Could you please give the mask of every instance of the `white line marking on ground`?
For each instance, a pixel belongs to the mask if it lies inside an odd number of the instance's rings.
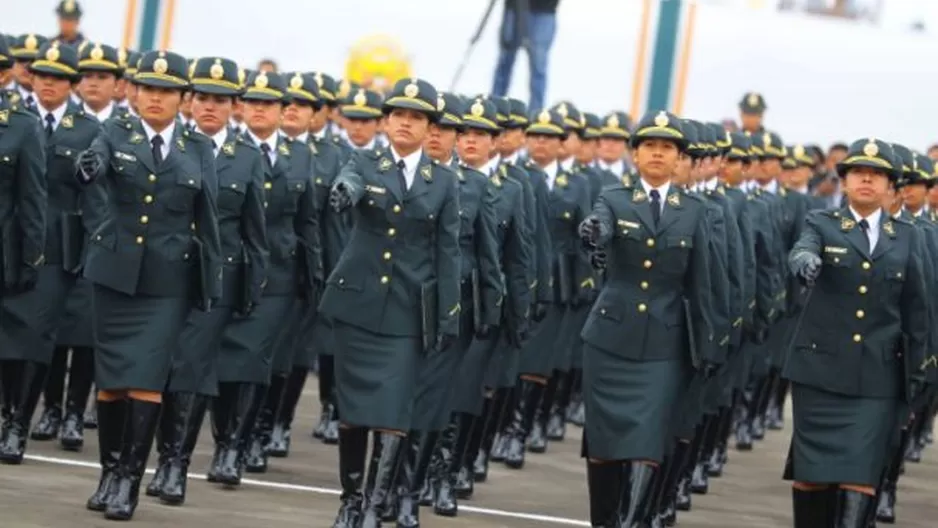
[[[464,512],[483,515],[532,521],[568,526],[591,527],[590,523],[574,519],[530,513],[516,512],[470,506],[460,504],[459,508],[460,512]],[[263,488],[303,492],[336,496],[340,495],[340,490],[334,489],[244,478],[241,484]],[[93,469],[97,470],[101,467],[96,463],[70,459],[27,454],[24,458],[28,460],[44,463]],[[196,480],[206,480],[205,474],[189,473],[189,478]],[[147,474],[152,474],[155,470],[147,469]]]

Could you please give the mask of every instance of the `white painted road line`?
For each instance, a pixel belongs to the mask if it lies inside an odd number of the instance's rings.
[[[566,526],[590,527],[590,523],[581,520],[530,513],[515,512],[477,507],[460,504],[459,508],[460,512],[464,512],[489,516],[509,518],[547,523]],[[246,478],[242,478],[242,484],[262,488],[303,492],[336,496],[340,495],[340,490],[313,486],[307,486]],[[50,464],[93,469],[97,470],[101,467],[96,463],[70,459],[27,454],[24,458],[32,461]],[[196,480],[206,480],[205,474],[189,473],[189,478]],[[146,474],[152,474],[154,470],[148,469]]]

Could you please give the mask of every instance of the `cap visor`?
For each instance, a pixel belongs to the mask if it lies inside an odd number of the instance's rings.
[[[224,96],[237,96],[241,94],[241,91],[225,87],[214,85],[207,85],[192,84],[192,91],[199,93],[201,93]]]
[[[353,119],[367,120],[374,119],[379,119],[383,117],[383,114],[379,111],[366,107],[361,109],[351,108],[344,108],[340,109],[340,113],[345,117]]]

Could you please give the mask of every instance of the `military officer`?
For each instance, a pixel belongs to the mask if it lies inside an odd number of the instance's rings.
[[[302,300],[294,311],[293,328],[294,343],[285,345],[293,351],[291,356],[288,351],[278,357],[281,361],[275,367],[275,375],[285,378],[283,391],[280,400],[268,402],[274,415],[270,441],[267,450],[270,455],[276,457],[288,457],[291,438],[291,429],[295,410],[310,370],[314,367],[316,358],[311,347],[311,333],[315,320],[316,306]],[[287,91],[291,100],[285,105],[280,130],[296,143],[307,146],[317,165],[315,170],[316,208],[320,229],[319,237],[322,242],[325,210],[329,209],[327,204],[329,185],[323,180],[318,162],[318,149],[310,140],[309,127],[314,115],[321,109],[322,103],[317,83],[313,75],[296,72],[284,74],[288,85]]]
[[[814,174],[814,169],[815,161],[807,146],[802,144],[796,144],[787,148],[788,153],[794,163],[794,167],[790,171],[789,178],[786,185],[789,191],[798,193],[806,197],[808,210],[823,209],[826,205],[821,197],[811,194],[810,182]]]
[[[924,380],[917,371],[928,353],[928,303],[924,280],[922,235],[911,223],[890,217],[882,209],[883,200],[901,172],[891,145],[871,137],[853,142],[846,157],[837,167],[849,204],[841,210],[811,212],[788,260],[791,272],[813,288],[796,331],[784,374],[791,381],[794,429],[785,477],[792,480],[795,527],[820,525],[865,528],[874,503],[875,489],[884,470],[902,402],[916,398]]]
[[[381,118],[382,98],[381,93],[363,88],[353,87],[351,92],[347,94],[339,108],[339,114],[344,125],[343,133],[346,159],[347,160],[353,150],[372,149],[378,147],[377,138]]]
[[[252,392],[257,406],[240,409],[256,417],[243,468],[250,472],[265,472],[267,467],[267,451],[276,411],[291,367],[301,301],[313,302],[318,294],[322,275],[322,265],[317,206],[313,176],[312,152],[306,143],[294,141],[279,132],[282,109],[294,96],[288,92],[288,84],[280,74],[260,72],[248,76],[242,99],[247,130],[243,135],[244,139],[261,150],[265,171],[264,190],[270,258],[267,283],[262,300],[250,316],[236,321],[226,328],[219,360],[219,381],[237,382],[244,393],[238,396],[239,401],[246,401]],[[240,465],[224,469],[232,482],[240,482]]]
[[[539,171],[545,174],[549,190],[546,225],[550,233],[551,245],[548,284],[552,294],[543,300],[551,302],[542,324],[536,327],[529,341],[522,350],[519,371],[521,381],[508,432],[509,444],[506,449],[505,462],[510,468],[519,469],[524,465],[525,442],[534,429],[537,413],[554,368],[569,359],[570,341],[562,331],[575,331],[571,325],[570,308],[584,303],[593,287],[592,270],[580,256],[581,248],[576,235],[577,225],[587,216],[590,207],[587,181],[560,168],[559,158],[563,142],[570,132],[572,121],[567,122],[557,108],[543,111],[533,117],[525,133],[531,160],[524,167],[529,171]]]
[[[0,308],[8,314],[7,300],[22,299],[36,295],[29,292],[36,288],[38,277],[46,259],[45,250],[48,201],[44,134],[37,118],[23,107],[18,98],[5,94],[0,99],[0,175],[6,186],[0,194],[6,198],[0,212],[0,226],[2,270],[2,286]],[[23,334],[34,334],[30,327],[35,314],[31,313],[23,319],[0,322],[0,336],[5,344],[0,354],[0,384],[3,388],[2,417],[0,424],[0,453],[5,454],[1,460],[17,463],[20,459],[31,417],[37,403],[48,359],[35,358],[36,354],[49,355],[41,350],[22,350],[25,345],[35,345],[43,340],[36,334],[30,343],[23,342]],[[0,41],[0,70],[5,71],[13,67],[13,60],[6,41]],[[18,325],[22,327],[19,332],[9,333]],[[43,314],[49,308],[41,306]]]
[[[209,400],[214,398],[213,419],[216,446],[227,446],[232,436],[231,411],[236,404],[236,390],[229,384],[219,384],[216,373],[223,333],[234,318],[249,316],[260,299],[269,256],[264,209],[263,164],[259,151],[229,130],[227,124],[235,100],[241,93],[238,66],[234,61],[217,56],[196,59],[190,78],[195,131],[209,138],[218,184],[218,222],[223,260],[221,297],[210,312],[190,310],[175,350],[169,384],[165,390],[157,438],[158,465],[153,478],[146,490],[147,495],[159,497],[166,504],[177,505],[185,502],[187,471]],[[226,454],[216,447],[215,463]]]
[[[124,68],[123,80],[124,84],[124,99],[118,102],[118,105],[125,109],[132,116],[138,116],[136,99],[137,89],[136,85],[132,81],[133,77],[137,71],[137,66],[141,56],[139,52],[127,50],[126,64]]]
[[[469,488],[467,452],[473,424],[473,414],[451,412],[453,408],[452,390],[457,378],[465,375],[458,368],[474,338],[487,340],[492,338],[501,318],[496,306],[504,290],[497,249],[496,187],[486,174],[460,162],[456,165],[454,148],[457,137],[470,128],[474,134],[481,132],[495,138],[500,128],[490,112],[487,118],[484,99],[478,96],[465,104],[453,94],[443,94],[437,105],[442,115],[437,125],[431,125],[428,140],[424,146],[430,156],[442,164],[453,163],[458,178],[461,294],[459,338],[449,349],[422,362],[414,411],[416,417],[413,429],[427,431],[444,431],[437,446],[439,462],[434,513],[445,516],[457,516],[457,485]],[[471,488],[462,491],[464,499],[471,495]],[[484,160],[480,155],[476,162],[488,162],[487,154]]]
[[[638,123],[631,139],[640,178],[632,187],[608,187],[580,231],[584,241],[607,252],[606,282],[581,334],[585,342],[584,379],[587,418],[584,438],[593,525],[629,526],[641,523],[649,512],[652,477],[664,457],[673,412],[691,370],[696,366],[706,375],[711,375],[719,355],[710,337],[713,332],[708,295],[710,285],[708,211],[704,200],[673,187],[669,181],[687,144],[679,119],[663,111],[649,113]]]
[[[414,386],[422,357],[448,349],[458,335],[458,320],[461,309],[459,291],[459,204],[456,174],[429,159],[422,150],[431,123],[439,119],[437,90],[430,84],[417,78],[400,80],[383,103],[390,143],[388,150],[356,151],[335,182],[330,200],[338,212],[353,206],[358,214],[349,243],[329,277],[320,308],[322,314],[332,319],[340,354],[336,355],[336,378],[341,419],[339,457],[342,503],[335,526],[355,526],[360,517],[362,527],[375,527],[380,522],[378,509],[390,489],[397,452],[402,439],[413,423]],[[370,471],[374,474],[374,488],[366,499],[361,492],[368,428],[378,431],[380,455]]]
[[[78,2],[74,0],[61,0],[56,9],[56,13],[58,17],[59,34],[51,39],[71,46],[78,50],[85,41],[85,36],[79,31],[79,26],[82,15],[82,10]]]
[[[86,505],[112,519],[131,519],[136,507],[139,489],[156,428],[162,392],[168,380],[176,344],[194,300],[206,312],[221,295],[222,259],[217,221],[217,182],[210,139],[184,130],[175,122],[183,92],[189,87],[186,60],[175,52],[148,52],[141,58],[134,82],[138,87],[140,121],[110,120],[90,148],[79,156],[79,177],[85,184],[83,217],[90,235],[83,275],[93,283],[95,354],[95,381],[98,388],[98,428],[102,470],[99,486]]]
[[[316,182],[323,194],[316,197],[321,201],[328,200],[328,191],[344,163],[345,155],[340,147],[341,138],[329,135],[330,112],[338,105],[335,98],[335,82],[332,77],[316,71],[313,76],[316,81],[322,105],[310,121],[310,140],[317,150],[315,157],[317,163]],[[327,318],[317,316],[313,329],[313,336],[310,342],[313,352],[318,355],[318,379],[321,410],[319,421],[313,431],[312,436],[328,444],[337,444],[339,423],[336,402],[333,354],[336,350],[331,324]],[[324,276],[328,276],[336,265],[347,242],[352,223],[351,214],[337,214],[328,207],[321,207],[320,225],[322,233]]]
[[[33,34],[24,34],[12,40],[10,46],[10,51],[14,58],[13,76],[19,96],[26,108],[32,112],[35,108],[36,98],[33,92],[32,83],[32,77],[29,67],[30,63],[38,58],[39,48],[47,42],[47,38]]]
[[[738,105],[740,112],[741,127],[743,132],[748,132],[754,135],[764,133],[763,121],[764,113],[768,107],[763,96],[757,92],[749,92],[743,96]]]
[[[633,173],[633,169],[627,161],[628,151],[628,144],[630,137],[631,120],[626,112],[616,111],[608,114],[602,119],[597,148],[597,155],[596,166],[602,173],[604,185],[611,185],[617,183],[630,184]]]
[[[93,376],[93,342],[91,332],[91,284],[80,278],[69,291],[62,320],[59,324],[55,351],[45,384],[44,395],[44,412],[31,434],[31,438],[38,440],[49,440],[59,436],[62,447],[67,450],[77,450],[83,446],[83,414],[90,393]],[[82,109],[85,115],[95,117],[102,123],[116,113],[112,99],[117,80],[122,74],[117,50],[109,46],[97,44],[84,47],[79,55],[78,68],[81,79],[78,85],[83,97]],[[62,401],[65,388],[66,364],[68,364],[69,381],[63,417]],[[72,187],[78,185],[70,175],[65,182]],[[79,151],[88,147],[86,143]]]
[[[20,463],[26,446],[26,434],[53,355],[56,333],[68,294],[75,282],[75,276],[80,268],[84,232],[79,211],[79,186],[73,175],[76,155],[91,144],[98,131],[98,122],[69,101],[71,87],[79,80],[77,52],[70,47],[53,42],[40,48],[40,58],[30,64],[37,97],[36,108],[44,125],[43,135],[46,149],[46,184],[50,189],[48,209],[54,212],[55,221],[46,222],[44,258],[35,266],[35,287],[16,295],[5,296],[0,305],[0,338],[4,343],[4,359],[19,360],[20,373],[16,377],[16,389],[21,397],[17,402],[17,417],[0,448],[0,462]],[[54,404],[61,414],[61,386]]]

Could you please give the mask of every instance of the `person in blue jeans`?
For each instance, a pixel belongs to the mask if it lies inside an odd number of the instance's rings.
[[[492,94],[496,96],[506,96],[509,88],[516,55],[526,35],[529,39],[530,94],[529,107],[532,112],[538,112],[543,108],[546,89],[548,62],[548,56],[556,31],[556,11],[560,0],[528,0],[524,2],[517,0],[506,0],[500,35],[500,49],[495,72]],[[527,12],[524,12],[519,4],[527,4]]]

